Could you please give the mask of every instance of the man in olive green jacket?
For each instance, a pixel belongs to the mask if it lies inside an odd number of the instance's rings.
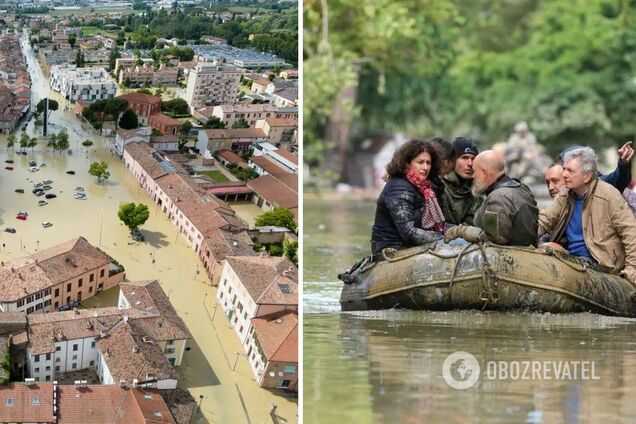
[[[458,225],[463,224],[473,225],[474,215],[481,203],[481,197],[474,197],[471,193],[472,180],[474,171],[472,165],[474,159],[479,153],[475,144],[471,139],[459,137],[453,141],[453,146],[456,154],[456,158],[454,171],[443,177],[444,188],[443,199],[441,206],[446,222]]]
[[[549,207],[541,211],[539,217],[539,236],[545,233],[551,234],[551,241],[560,243],[573,255],[588,258],[619,273],[636,285],[636,219],[620,193],[611,185],[598,179],[596,165],[597,158],[593,150],[585,146],[568,152],[564,158],[564,178],[566,185]]]

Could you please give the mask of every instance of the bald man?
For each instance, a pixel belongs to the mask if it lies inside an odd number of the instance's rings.
[[[478,154],[473,163],[474,170],[472,192],[474,196],[485,196],[484,202],[475,214],[474,225],[482,229],[487,240],[502,245],[525,246],[537,246],[538,215],[539,211],[533,195],[529,188],[521,182],[506,175],[503,156],[498,152],[490,150]]]

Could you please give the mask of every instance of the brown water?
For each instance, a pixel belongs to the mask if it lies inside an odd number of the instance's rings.
[[[304,418],[307,423],[368,422],[445,423],[483,422],[488,423],[619,423],[636,421],[636,320],[588,314],[562,315],[465,311],[461,312],[387,311],[356,313],[340,313],[338,300],[341,284],[334,276],[369,251],[369,241],[374,209],[373,202],[305,200],[304,205]],[[486,371],[488,361],[593,361],[597,379],[543,380],[491,379]],[[449,353],[465,351],[475,355],[483,372],[474,386],[466,390],[452,389],[442,377],[442,363]]]
[[[63,126],[68,130],[73,154],[60,154],[47,151],[44,140],[27,156],[17,156],[14,151],[6,148],[6,136],[0,136],[0,230],[10,226],[17,229],[16,235],[0,231],[0,256],[2,260],[23,256],[81,235],[119,261],[126,269],[129,280],[159,279],[165,292],[193,336],[189,343],[191,350],[185,354],[182,365],[178,368],[179,386],[190,391],[197,401],[203,396],[201,411],[195,415],[192,422],[229,423],[271,423],[268,412],[273,403],[277,405],[277,414],[291,423],[297,422],[297,398],[284,396],[282,392],[266,390],[257,387],[254,376],[244,355],[238,357],[236,369],[232,371],[237,352],[243,352],[241,344],[222,311],[217,312],[216,289],[211,286],[196,254],[171,223],[154,205],[149,197],[119,160],[107,151],[112,140],[97,136],[86,124],[81,125],[70,110],[64,110],[66,102],[61,102],[59,111],[52,112],[51,119],[56,125],[55,133]],[[132,243],[128,231],[118,220],[117,211],[121,202],[141,202],[151,206],[150,218],[141,228],[147,239],[145,243]],[[52,178],[52,192],[59,196],[44,206],[36,206],[38,198],[31,193],[32,183]],[[105,160],[109,165],[111,179],[101,186],[87,172],[91,160]],[[117,294],[109,290],[96,299],[85,302],[87,307],[116,305]],[[36,96],[40,98],[50,93],[37,67],[32,74]],[[87,200],[76,200],[71,196],[76,185],[86,188]],[[48,164],[34,174],[26,170],[30,159]],[[30,213],[27,221],[16,220],[15,213],[20,210]],[[13,158],[15,171],[4,170],[4,160]],[[96,144],[89,150],[84,149],[79,143],[88,138]],[[52,222],[54,226],[44,229],[40,224],[45,220]],[[65,173],[69,168],[77,171],[74,177]],[[15,188],[25,188],[25,194],[14,193]],[[35,135],[32,121],[26,131]],[[29,51],[29,65],[36,64]]]

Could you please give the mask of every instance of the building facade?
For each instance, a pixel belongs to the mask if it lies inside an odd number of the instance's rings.
[[[231,104],[237,102],[239,91],[239,85],[242,72],[234,66],[218,64],[214,62],[200,62],[189,72],[185,98],[191,109],[192,110],[203,107],[207,105],[228,103]]]
[[[106,71],[102,69],[87,69],[77,68],[71,65],[55,65],[51,67],[51,75],[50,84],[52,89],[60,93],[65,99],[73,101],[83,100],[84,101],[92,101],[111,98],[115,96],[116,90],[116,86],[115,82],[111,80]]]

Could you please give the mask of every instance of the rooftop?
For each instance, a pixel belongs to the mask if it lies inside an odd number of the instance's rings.
[[[157,103],[161,103],[161,98],[159,97],[141,93],[133,92],[117,96],[116,98],[120,99],[124,99],[130,102],[137,103],[148,104],[153,105]]]
[[[53,415],[53,388],[52,384],[36,384],[31,386],[27,386],[22,384],[11,384],[7,386],[0,386],[0,422],[39,422],[52,423],[56,421]]]
[[[266,140],[267,136],[262,129],[258,128],[239,128],[235,129],[206,129],[205,132],[209,140],[210,139],[228,139],[251,138],[262,138]]]
[[[298,320],[296,311],[285,310],[276,313],[253,318],[251,320],[258,340],[265,356],[268,361],[285,362],[298,362]]]
[[[288,258],[282,257],[240,256],[230,256],[225,259],[237,275],[253,300],[258,304],[298,305],[298,298],[297,269]]]

